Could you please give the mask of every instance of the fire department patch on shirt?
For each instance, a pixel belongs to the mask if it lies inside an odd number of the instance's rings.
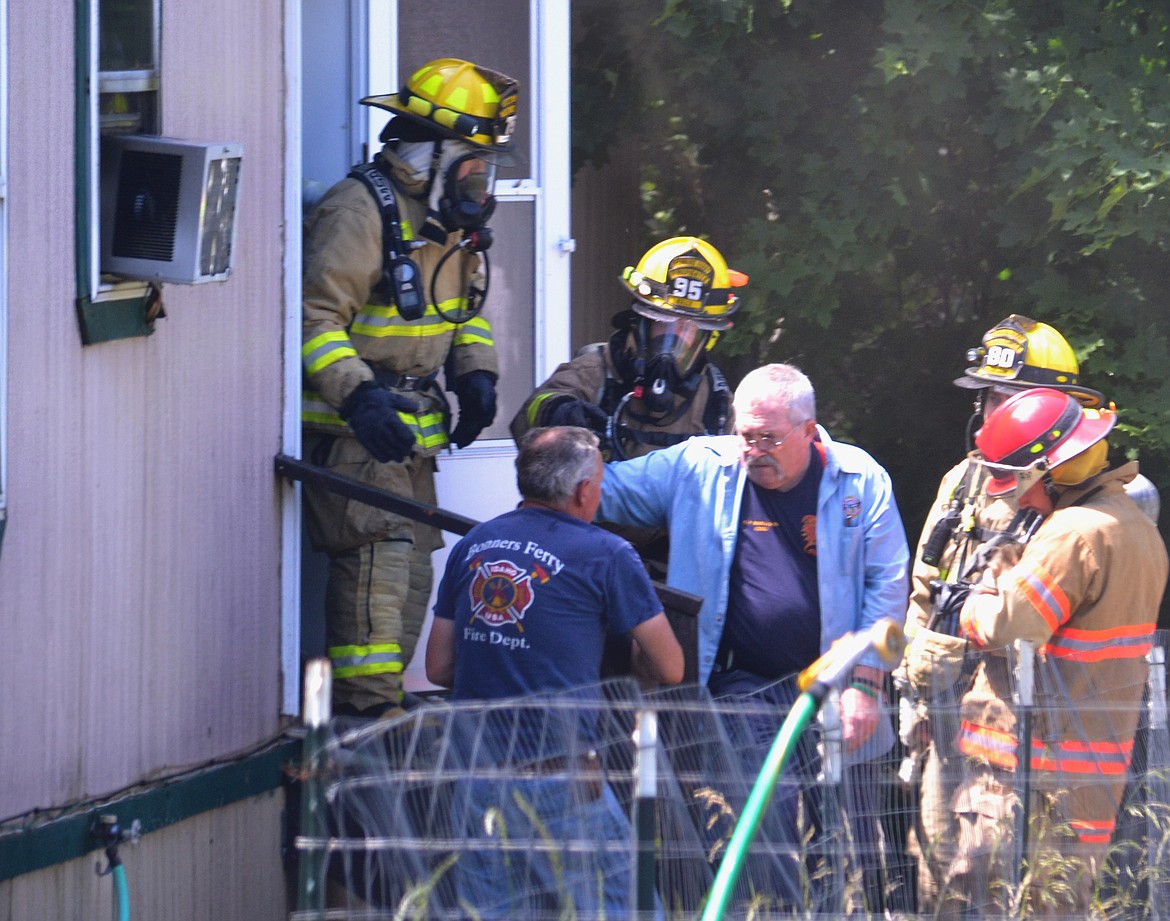
[[[492,627],[510,623],[519,625],[533,601],[533,592],[529,573],[507,560],[500,560],[486,563],[478,559],[471,564],[475,572],[469,587],[471,606],[471,621],[478,619]]]
[[[855,496],[847,496],[843,501],[843,510],[846,526],[851,527],[856,526],[856,521],[861,512],[861,503],[859,498]]]

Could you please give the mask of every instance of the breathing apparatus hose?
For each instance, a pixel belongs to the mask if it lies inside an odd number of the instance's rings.
[[[722,919],[749,848],[771,799],[780,776],[802,734],[814,718],[831,689],[843,685],[860,659],[872,648],[888,664],[892,665],[900,659],[905,647],[905,641],[901,626],[889,618],[877,621],[868,631],[848,634],[840,639],[824,654],[798,676],[798,686],[802,691],[790,709],[766,757],[737,823],[708,895],[701,921],[718,921]]]
[[[484,227],[466,234],[458,243],[447,250],[436,263],[429,281],[428,300],[434,305],[440,317],[447,322],[454,324],[466,323],[478,315],[483,308],[490,285],[490,262],[487,251],[492,241],[491,228]],[[465,309],[452,311],[445,310],[435,296],[435,285],[439,273],[452,255],[463,250],[481,254],[484,272],[483,288],[472,288],[468,291]]]
[[[623,396],[614,410],[607,419],[606,426],[606,439],[610,450],[611,460],[617,461],[626,460],[627,456],[620,443],[618,432],[620,425],[620,420],[627,404],[633,395],[633,390]]]

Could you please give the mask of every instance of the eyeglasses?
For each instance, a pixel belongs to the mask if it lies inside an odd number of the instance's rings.
[[[772,432],[764,432],[752,437],[740,432],[740,436],[745,448],[757,448],[764,453],[769,453],[781,447],[794,433],[800,433],[803,429],[804,423],[800,423],[783,436],[777,440]]]

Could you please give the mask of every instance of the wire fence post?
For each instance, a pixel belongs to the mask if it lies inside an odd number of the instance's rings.
[[[313,913],[324,919],[326,874],[328,851],[324,774],[327,732],[330,718],[331,682],[331,665],[327,658],[315,658],[308,662],[305,669],[303,710],[306,733],[303,750],[302,769],[301,832],[296,846],[300,849],[298,911]]]
[[[1147,792],[1146,820],[1149,909],[1148,919],[1160,921],[1170,916],[1170,880],[1167,876],[1165,851],[1166,847],[1166,810],[1170,808],[1170,734],[1168,726],[1166,659],[1164,647],[1155,643],[1146,655],[1150,668],[1148,674],[1148,721],[1146,777]]]
[[[1018,891],[1020,883],[1020,873],[1023,863],[1028,858],[1032,775],[1032,725],[1035,696],[1035,667],[1034,644],[1022,639],[1015,642],[1016,663],[1013,695],[1020,732],[1017,753],[1017,770],[1021,779],[1020,790],[1020,805],[1016,820],[1017,826],[1016,840],[1018,844],[1016,858],[1007,863],[1013,891]]]
[[[634,831],[636,838],[636,872],[634,876],[635,897],[634,902],[639,918],[653,919],[655,912],[657,850],[656,846],[657,832],[656,813],[658,738],[657,712],[652,709],[640,709],[637,714],[635,734],[636,751],[635,764],[635,781],[636,797],[633,805]]]
[[[827,842],[835,842],[837,847],[844,847],[846,838],[844,821],[842,813],[842,785],[844,778],[844,745],[841,715],[840,691],[830,687],[820,710],[822,728],[822,769],[821,773],[823,801],[821,811],[822,833]],[[843,861],[832,861],[830,882],[824,901],[829,905],[840,905],[843,901],[845,890],[845,868]]]

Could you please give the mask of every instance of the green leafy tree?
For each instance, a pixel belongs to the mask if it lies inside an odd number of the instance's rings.
[[[751,280],[739,322],[719,347],[733,378],[761,361],[792,360],[816,382],[822,418],[836,435],[865,445],[891,470],[911,538],[915,537],[943,472],[963,454],[971,394],[950,386],[985,329],[1014,312],[1055,325],[1077,349],[1083,379],[1119,404],[1118,450],[1142,460],[1143,472],[1170,490],[1170,274],[1166,259],[1170,233],[1170,122],[1170,7],[1126,0],[976,0],[620,0],[583,0],[575,5],[574,154],[577,162],[602,163],[616,140],[638,139],[646,240],[685,231],[712,239]]]

